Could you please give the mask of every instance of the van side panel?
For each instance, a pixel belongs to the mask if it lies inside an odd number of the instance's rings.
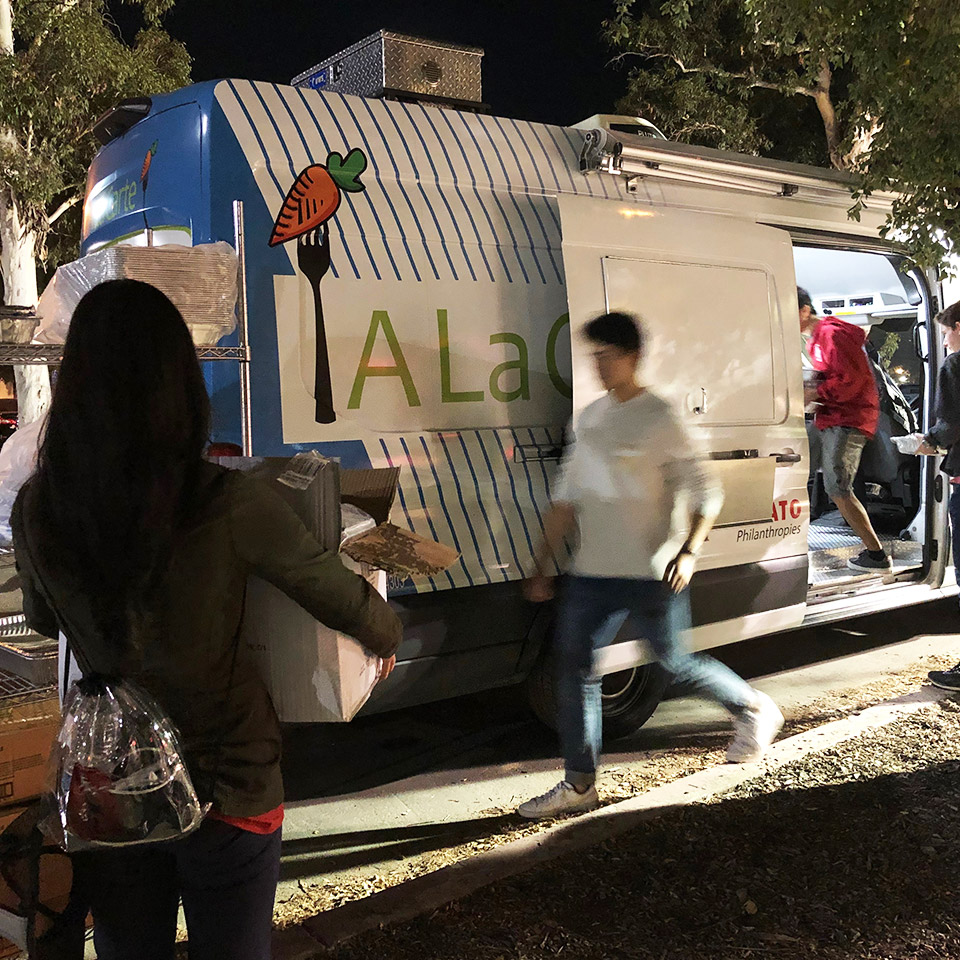
[[[392,587],[393,594],[509,582],[529,571],[570,402],[569,347],[555,191],[575,182],[576,144],[558,129],[528,127],[522,142],[514,122],[229,80],[217,86],[216,102],[241,152],[254,190],[244,182],[251,329],[261,337],[272,326],[271,343],[254,344],[254,448],[260,454],[309,447],[343,456],[345,461],[403,465],[395,519],[420,533],[455,545],[462,555],[457,564],[439,576]],[[345,193],[329,226],[329,266],[318,283],[310,279],[309,251],[295,241],[268,247],[273,220],[301,172],[356,149],[366,158],[362,192]],[[318,298],[329,360],[335,422],[317,423],[315,385]],[[257,364],[275,362],[275,373]]]

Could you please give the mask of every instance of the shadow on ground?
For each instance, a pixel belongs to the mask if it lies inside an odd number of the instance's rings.
[[[319,873],[332,873],[387,860],[400,859],[488,838],[521,821],[513,814],[478,819],[392,827],[284,841],[281,881],[315,876]]]
[[[636,827],[624,836],[493,885],[418,920],[349,940],[335,951],[336,960],[423,960],[544,960],[548,958],[722,960],[739,957],[838,960],[933,960],[960,956],[960,891],[955,880],[960,851],[960,761],[953,759],[960,725],[955,713],[945,721],[921,719],[889,729],[884,735],[793,765],[721,802],[684,809]]]

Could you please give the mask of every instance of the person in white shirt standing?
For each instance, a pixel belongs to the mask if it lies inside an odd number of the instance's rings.
[[[726,754],[730,762],[758,761],[782,727],[783,716],[773,701],[714,659],[692,654],[686,644],[691,612],[686,588],[694,572],[696,557],[722,505],[722,492],[711,477],[680,420],[667,402],[636,379],[644,347],[640,321],[626,313],[607,313],[587,323],[584,333],[592,345],[598,376],[608,393],[582,410],[574,442],[566,451],[551,509],[544,518],[544,537],[536,553],[537,573],[525,583],[528,600],[549,601],[554,594],[552,570],[567,536],[579,526],[579,544],[561,594],[556,638],[558,725],[565,764],[565,777],[554,789],[519,806],[520,816],[537,819],[593,809],[599,803],[595,785],[602,733],[600,677],[593,672],[593,650],[610,642],[630,615],[662,667],[678,681],[725,706],[732,713],[735,734]]]

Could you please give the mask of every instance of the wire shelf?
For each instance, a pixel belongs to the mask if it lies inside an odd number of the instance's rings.
[[[0,363],[15,365],[55,365],[62,362],[63,345],[0,343]],[[248,348],[238,346],[214,346],[196,347],[197,358],[202,361],[222,361],[249,362]],[[131,344],[131,350],[137,349]]]
[[[48,684],[38,684],[30,680],[0,668],[0,701],[45,689]]]

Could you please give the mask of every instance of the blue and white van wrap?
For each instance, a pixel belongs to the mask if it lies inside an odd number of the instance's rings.
[[[529,573],[563,430],[571,410],[570,347],[557,194],[566,193],[631,200],[618,178],[583,175],[578,168],[581,134],[561,127],[231,79],[192,87],[154,99],[150,115],[101,151],[91,169],[85,208],[83,253],[116,242],[142,242],[149,226],[156,242],[196,243],[234,239],[232,200],[244,200],[254,454],[278,456],[309,448],[340,458],[345,466],[403,466],[393,521],[460,549],[461,559],[442,575],[394,585],[394,593],[430,591],[508,581]],[[355,149],[366,159],[362,191],[345,194],[329,222],[329,267],[316,285],[305,275],[300,242],[267,243],[284,201],[302,171]],[[207,364],[217,440],[239,440],[239,390],[235,365]],[[335,417],[331,423],[317,422],[315,295],[320,292]]]

